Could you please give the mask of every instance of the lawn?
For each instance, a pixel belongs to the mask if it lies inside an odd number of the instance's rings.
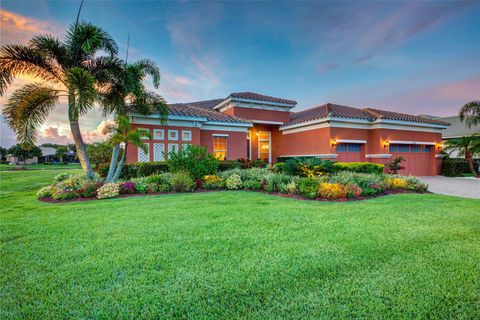
[[[0,318],[154,318],[229,319],[238,318],[261,319],[401,318],[480,319],[480,201],[430,194],[402,194],[349,203],[330,203],[282,198],[254,192],[217,192],[137,197],[98,201],[52,204],[37,202],[34,194],[40,186],[48,184],[58,170],[0,172],[1,190],[1,235]]]
[[[26,170],[62,170],[79,169],[81,165],[77,164],[69,164],[47,165],[42,164],[30,165],[16,165],[4,164],[0,164],[0,171],[5,171]]]

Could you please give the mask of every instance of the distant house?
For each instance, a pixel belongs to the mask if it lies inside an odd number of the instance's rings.
[[[476,134],[480,134],[480,125],[469,127],[463,122],[460,120],[459,116],[452,116],[448,117],[439,118],[451,124],[451,126],[446,129],[442,132],[442,139],[445,141],[450,139],[473,135]]]
[[[43,156],[41,158],[40,156],[39,162],[41,163],[48,162],[52,162],[56,161],[56,159],[55,155],[56,149],[52,147],[40,147],[40,148],[42,151]]]
[[[37,164],[38,162],[38,157],[36,156],[29,158],[24,159],[13,155],[12,154],[7,154],[9,155],[6,155],[6,162],[12,165],[24,165]]]

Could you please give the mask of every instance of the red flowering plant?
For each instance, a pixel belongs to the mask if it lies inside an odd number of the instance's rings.
[[[388,168],[390,174],[397,174],[399,170],[401,170],[405,169],[405,166],[402,166],[401,163],[402,162],[406,160],[402,157],[400,156],[393,159],[387,164],[387,168]]]

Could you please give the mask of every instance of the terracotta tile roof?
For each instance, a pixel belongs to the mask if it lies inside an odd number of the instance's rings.
[[[280,98],[269,96],[259,94],[250,92],[241,92],[239,93],[230,93],[229,97],[253,100],[264,101],[272,102],[277,103],[288,104],[294,106],[298,103],[297,102],[293,100],[291,100]]]
[[[210,121],[224,122],[229,123],[243,123],[247,124],[250,123],[249,121],[232,116],[224,114],[215,110],[202,107],[191,104],[178,103],[174,104],[169,104],[169,115],[179,116],[200,117],[206,118]]]
[[[366,108],[362,109],[369,113],[377,119],[382,119],[402,121],[420,123],[431,124],[435,124],[449,126],[451,123],[441,120],[435,119],[418,116],[382,110],[370,108]]]
[[[292,125],[315,120],[328,117],[334,117],[356,119],[361,119],[370,121],[374,121],[378,119],[384,119],[402,121],[420,123],[442,125],[448,126],[450,123],[440,120],[434,119],[411,115],[394,112],[368,108],[361,109],[329,103],[305,110],[293,113],[292,114],[289,122],[284,125],[284,127]]]
[[[291,116],[289,123],[284,125],[287,126],[300,123],[314,120],[324,118],[329,116],[334,117],[349,118],[369,120],[371,121],[374,120],[370,114],[360,109],[350,107],[336,104],[326,103],[328,104],[321,105],[305,110],[293,113]]]
[[[219,98],[221,99],[214,99],[201,101],[185,103],[187,105],[192,105],[204,108],[211,109],[212,109],[221,102],[225,100],[226,99]]]

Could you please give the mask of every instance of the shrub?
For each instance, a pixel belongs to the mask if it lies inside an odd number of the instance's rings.
[[[335,199],[344,198],[346,197],[348,192],[348,188],[344,185],[337,183],[328,183],[324,182],[319,185],[318,192],[319,197],[326,199]]]
[[[168,171],[168,166],[166,160],[161,162],[147,162],[128,164],[124,164],[121,171],[120,175],[120,179],[129,180],[133,178],[142,177],[148,176]],[[109,168],[109,164],[100,164],[96,167],[96,171],[104,178],[108,173]]]
[[[52,195],[51,197],[56,200],[66,200],[71,199],[78,198],[78,194],[71,190],[64,190],[56,188],[55,188],[52,193]]]
[[[264,160],[260,159],[255,159],[257,160],[253,160],[252,163],[253,167],[258,168],[266,168],[267,164]]]
[[[331,176],[328,182],[333,183],[339,183],[345,185],[356,185],[360,187],[365,192],[369,192],[365,190],[374,189],[370,191],[376,193],[382,191],[382,187],[384,183],[384,175],[374,174],[357,173],[353,172],[344,171],[342,172],[338,172]]]
[[[333,171],[332,162],[328,160],[322,160],[317,158],[309,157],[304,157],[300,158],[294,157],[296,158],[287,158],[283,167],[283,172],[290,175],[294,175],[306,177],[310,177],[327,174]]]
[[[147,193],[149,189],[149,183],[147,182],[147,178],[143,177],[139,177],[141,178],[135,178],[131,180],[134,184],[135,182],[135,189],[136,193]]]
[[[120,184],[116,183],[106,183],[97,190],[97,198],[100,199],[105,199],[118,197],[120,193]]]
[[[285,163],[283,162],[277,162],[273,167],[273,171],[279,173],[284,173],[285,167]]]
[[[207,147],[189,145],[186,149],[178,152],[172,152],[169,154],[168,167],[171,172],[182,171],[187,171],[195,179],[200,179],[204,176],[216,173],[220,162],[211,154],[207,152]]]
[[[120,183],[120,194],[134,194],[136,190],[136,186],[135,182],[127,181],[125,182]]]
[[[468,163],[465,159],[445,157],[442,162],[442,166],[441,171],[442,171],[442,175],[451,177],[460,176],[464,174],[471,174],[471,171],[469,167]],[[475,171],[478,172],[480,171],[480,160],[475,158],[474,163]]]
[[[245,169],[249,169],[254,167],[253,161],[249,159],[241,158],[237,160],[240,166],[240,168]]]
[[[316,198],[317,196],[318,187],[319,183],[318,180],[312,177],[308,177],[306,178],[300,178],[298,182],[297,189],[299,194],[304,197],[309,198]]]
[[[254,168],[256,167],[249,169],[240,170],[239,175],[242,181],[243,187],[247,189],[254,190],[259,190],[263,188],[264,180],[268,173],[268,170],[264,168]]]
[[[400,164],[404,161],[406,160],[403,157],[399,156],[391,160],[387,165],[387,167],[389,171],[389,173],[393,174],[397,174],[399,170],[402,170],[406,168]]]
[[[48,198],[52,197],[53,192],[55,191],[55,187],[53,186],[48,186],[41,188],[36,194],[38,198]]]
[[[392,179],[388,180],[388,182],[392,181],[392,185],[396,183],[396,186],[392,186],[393,188],[397,188],[409,190],[419,192],[426,192],[428,189],[428,185],[421,182],[417,177],[411,176],[397,176]],[[393,179],[398,179],[403,181],[404,182],[400,182],[396,181],[395,183],[391,180],[395,180]]]
[[[347,191],[347,197],[351,198],[355,198],[361,196],[363,192],[363,190],[358,186],[354,184],[352,185],[346,185]]]
[[[53,178],[54,183],[61,182],[70,178],[71,175],[68,173],[61,173],[57,175]]]
[[[184,171],[179,171],[175,173],[174,173],[172,177],[171,184],[173,191],[180,192],[188,192],[193,191],[196,185],[192,178],[190,176],[188,172]]]
[[[225,179],[219,176],[215,175],[207,175],[203,177],[203,187],[208,190],[221,189],[225,187]]]
[[[292,181],[291,176],[285,175],[287,174],[275,173],[270,173],[265,177],[266,183],[266,191],[269,192],[280,192],[281,190],[281,186],[287,184]]]
[[[359,173],[375,173],[379,174],[383,173],[384,169],[384,165],[383,164],[379,164],[366,162],[335,162],[332,166],[334,172],[345,171],[347,171]]]
[[[224,171],[241,167],[241,163],[239,161],[235,160],[225,160],[223,161],[219,161],[218,170],[219,171]]]
[[[295,181],[291,181],[287,184],[282,184],[280,187],[280,192],[286,194],[290,194],[292,195],[297,193],[297,184]]]
[[[82,188],[76,190],[75,193],[80,197],[84,198],[88,198],[95,197],[97,194],[97,190],[104,184],[92,181],[91,182],[87,182]]]
[[[238,189],[242,187],[242,181],[239,175],[237,174],[233,174],[227,178],[226,182],[226,186],[229,190],[233,190]]]
[[[406,189],[407,185],[407,183],[404,179],[396,177],[397,178],[391,178],[387,180],[387,183],[390,188],[399,189]]]
[[[151,185],[150,189],[152,189],[152,185],[157,185],[153,188],[157,190],[155,191],[150,191],[153,192],[170,192],[172,189],[172,181],[174,174],[170,173],[166,173],[158,174],[147,177],[146,182]]]

